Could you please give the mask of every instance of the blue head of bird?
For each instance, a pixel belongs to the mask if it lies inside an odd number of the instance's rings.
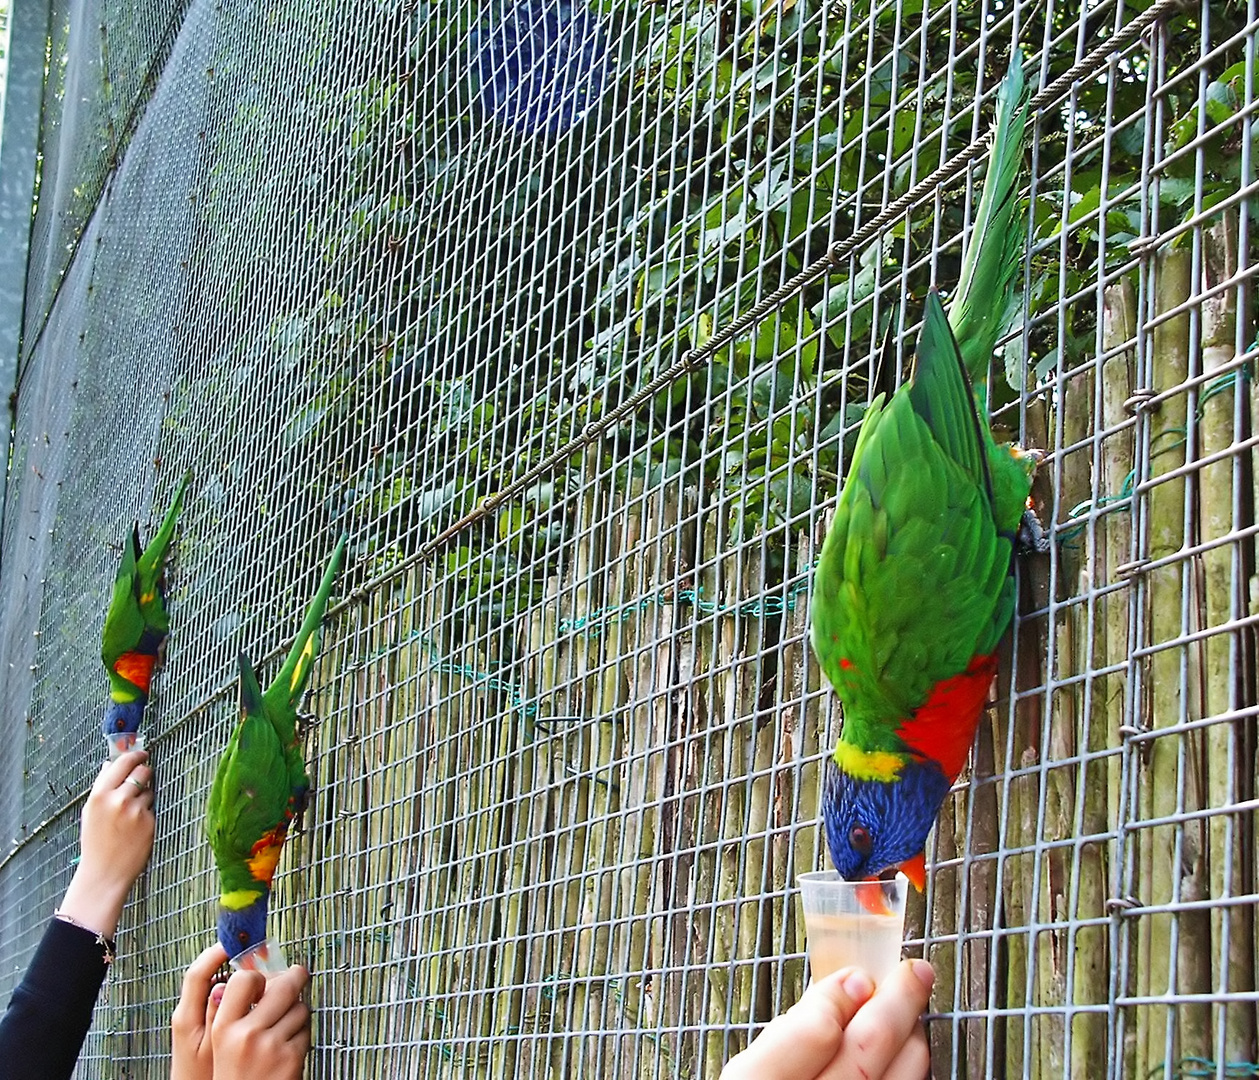
[[[140,695],[136,700],[127,702],[118,702],[111,697],[102,722],[102,733],[106,736],[127,733],[135,733],[139,728],[147,700],[146,696]]]
[[[872,880],[901,870],[921,892],[925,882],[925,841],[951,784],[936,764],[906,755],[893,779],[880,779],[855,776],[830,761],[827,765],[827,777],[823,800],[823,815],[827,843],[833,863],[841,876],[850,881]]]
[[[239,908],[226,903],[220,903],[217,921],[217,935],[230,959],[266,940],[267,894],[255,894],[255,899]]]

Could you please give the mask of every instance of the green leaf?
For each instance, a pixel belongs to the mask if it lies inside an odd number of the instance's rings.
[[[1037,362],[1034,368],[1034,378],[1037,383],[1046,378],[1059,362],[1061,352],[1058,347],[1054,347]]]
[[[776,205],[788,197],[792,189],[791,177],[784,178],[787,171],[787,162],[781,162],[772,166],[760,180],[748,185],[749,198],[755,208],[764,210]]]
[[[506,539],[511,535],[520,531],[526,522],[526,514],[524,508],[517,506],[510,506],[500,513],[498,519],[498,534],[500,539]]]
[[[1196,196],[1197,188],[1195,181],[1187,178],[1169,177],[1160,177],[1157,183],[1158,198],[1161,204],[1181,207],[1191,204]]]
[[[1101,199],[1101,191],[1100,186],[1095,186],[1079,197],[1074,201],[1068,214],[1068,225],[1074,225],[1088,215],[1094,212],[1099,208]]]
[[[1231,86],[1224,82],[1212,82],[1208,84],[1206,95],[1206,107],[1208,119],[1215,124],[1223,124],[1232,119],[1236,113],[1238,104],[1236,96]]]

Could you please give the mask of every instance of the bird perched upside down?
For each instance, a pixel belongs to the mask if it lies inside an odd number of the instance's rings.
[[[1023,231],[1016,220],[1015,182],[1021,160],[1026,106],[1021,61],[1017,51],[999,91],[993,152],[961,280],[948,316],[934,290],[928,297],[912,375],[890,398],[876,397],[863,421],[850,468],[817,568],[811,603],[811,639],[819,663],[843,704],[843,729],[829,765],[822,806],[827,844],[837,871],[848,880],[874,880],[902,870],[920,891],[925,884],[925,841],[946,795],[965,764],[997,667],[996,650],[1014,610],[1013,559],[1017,543],[1029,530],[1035,547],[1047,547],[1027,507],[1037,453],[995,442],[987,420],[984,381],[1021,261]],[[866,904],[879,911],[883,892],[871,889]]]
[[[264,694],[246,655],[238,656],[241,718],[220,761],[207,803],[206,830],[222,885],[216,935],[231,959],[266,942],[266,920],[271,884],[290,823],[304,808],[310,785],[297,730],[297,707],[307,686],[319,648],[319,631],[332,588],[344,556],[347,537],[341,536],[285,663]]]
[[[143,551],[139,543],[138,523],[134,523],[130,535],[124,540],[123,551],[102,633],[102,658],[109,679],[110,698],[102,724],[102,732],[111,742],[111,757],[134,745],[149,694],[151,679],[169,632],[170,621],[165,602],[165,567],[176,524],[191,474],[186,472],[158,530]]]

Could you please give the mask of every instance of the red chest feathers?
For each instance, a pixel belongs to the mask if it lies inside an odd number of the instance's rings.
[[[937,684],[929,698],[899,730],[898,735],[912,751],[936,762],[950,781],[954,780],[964,766],[974,738],[975,731],[997,669],[997,656],[993,654],[973,658],[966,671]]]

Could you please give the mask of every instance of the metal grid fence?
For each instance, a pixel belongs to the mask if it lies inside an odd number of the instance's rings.
[[[194,471],[172,574],[173,637],[147,716],[158,779],[159,841],[130,906],[80,1076],[161,1077],[168,1067],[167,1025],[183,968],[211,936],[215,882],[199,822],[216,759],[234,720],[233,654],[243,648],[272,670],[339,529],[353,547],[309,705],[313,801],[280,864],[275,931],[314,971],[312,1077],[707,1077],[801,992],[805,963],[792,879],[817,865],[818,772],[840,717],[807,649],[809,579],[889,319],[907,349],[927,286],[950,287],[975,204],[994,89],[1017,38],[1035,85],[1024,283],[992,374],[999,423],[1049,453],[1033,493],[1055,545],[1020,568],[1020,608],[971,764],[935,830],[928,890],[911,912],[911,952],[926,951],[939,972],[930,1031],[937,1076],[1255,1077],[1255,424],[1249,206],[1254,180],[1256,6],[1250,3],[795,0],[428,3],[52,0],[38,187],[0,565],[0,776],[0,997],[12,990],[70,873],[81,797],[100,759],[98,630],[124,527],[159,512],[186,467]]]

